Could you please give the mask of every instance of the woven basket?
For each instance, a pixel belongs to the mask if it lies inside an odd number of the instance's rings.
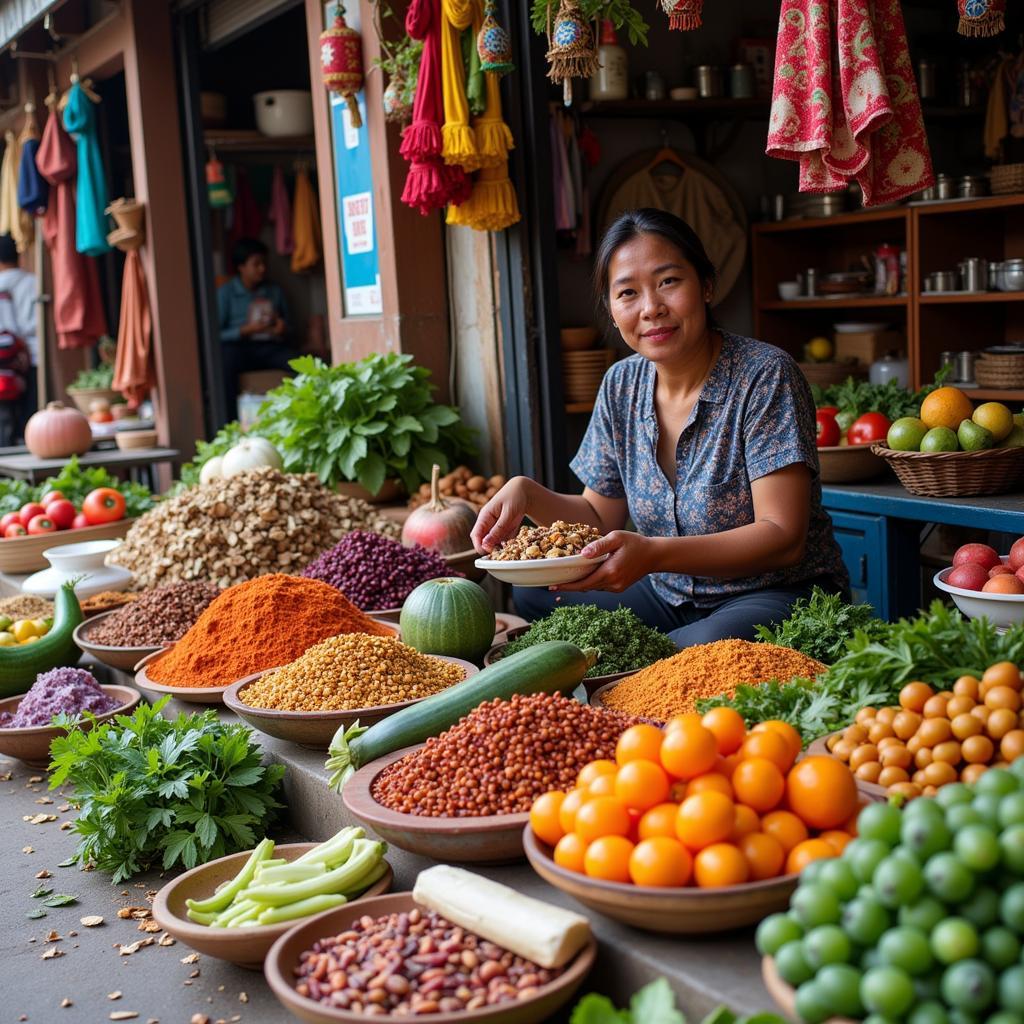
[[[1024,448],[991,449],[975,452],[928,453],[897,451],[876,443],[871,450],[889,464],[906,490],[913,494],[929,497],[981,496],[1008,493],[1024,484]]]
[[[1008,370],[983,364],[979,361],[975,366],[975,380],[980,387],[994,389],[1005,389],[1010,390],[1024,387],[1024,370]]]
[[[853,361],[847,362],[823,362],[819,363],[801,362],[797,364],[810,384],[826,387],[843,383],[848,377],[861,378],[867,377],[868,369]]]
[[[993,194],[1006,194],[1024,191],[1024,163],[1017,163],[993,167],[990,173],[991,190]]]

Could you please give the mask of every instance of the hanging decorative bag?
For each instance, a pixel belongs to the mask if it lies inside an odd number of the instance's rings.
[[[562,83],[564,104],[569,107],[572,102],[572,78],[590,79],[599,65],[593,32],[579,9],[577,0],[562,0],[554,22],[553,30],[549,32],[549,49],[546,55],[549,65],[548,77],[555,83]]]
[[[496,20],[496,0],[486,0],[484,7],[484,20],[477,39],[477,48],[480,59],[480,70],[503,75],[516,69],[512,59],[512,47],[510,35]]]
[[[970,37],[982,37],[993,36],[1005,30],[1005,20],[1006,0],[958,0],[959,20],[958,30],[959,34]]]
[[[363,72],[361,38],[358,32],[347,26],[344,16],[345,7],[340,2],[337,6],[333,25],[322,32],[320,36],[322,74],[325,86],[330,90],[338,93],[346,100],[353,127],[362,128],[362,122],[357,100],[357,94],[363,86]]]
[[[383,92],[382,101],[386,122],[403,124],[411,120],[412,112],[412,104],[406,100],[407,84],[404,75],[401,71],[397,71],[391,75],[388,85]]]
[[[669,17],[669,30],[677,30],[686,31],[698,29],[702,26],[702,11],[704,0],[660,0],[663,10]]]
[[[227,184],[225,178],[223,165],[213,156],[206,164],[206,177],[208,193],[208,200],[210,207],[215,208],[230,206],[234,200],[231,190]]]

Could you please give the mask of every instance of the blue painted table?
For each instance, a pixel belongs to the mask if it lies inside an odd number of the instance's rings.
[[[886,482],[823,486],[823,502],[833,521],[836,535],[849,571],[855,599],[871,604],[879,616],[890,620],[915,613],[921,605],[919,554],[922,524],[945,524],[1024,536],[1024,495],[957,498],[926,498],[910,494],[897,481]]]

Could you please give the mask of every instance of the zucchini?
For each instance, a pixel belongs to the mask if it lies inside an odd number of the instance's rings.
[[[418,744],[446,730],[483,702],[498,698],[507,700],[516,694],[570,692],[581,683],[585,674],[597,661],[598,651],[584,651],[570,642],[553,640],[541,643],[496,662],[475,675],[384,719],[371,727],[360,727],[357,721],[347,729],[341,725],[332,740],[326,767],[331,773],[328,785],[339,793],[353,773],[365,764],[407,746]]]
[[[0,648],[0,699],[22,694],[30,688],[39,673],[61,666],[76,665],[80,653],[72,634],[84,617],[74,589],[74,580],[63,585],[55,597],[54,623],[46,636],[31,644]]]

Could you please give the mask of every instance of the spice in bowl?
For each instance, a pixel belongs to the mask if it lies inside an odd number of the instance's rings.
[[[585,673],[588,678],[635,671],[676,653],[679,649],[668,636],[644,624],[631,609],[620,608],[612,612],[593,605],[568,605],[556,609],[548,616],[536,622],[524,633],[507,644],[500,653],[504,657],[549,640],[569,641],[582,649],[594,648],[600,652],[598,662]]]
[[[141,594],[133,592],[111,591],[103,591],[80,600],[80,605],[84,616],[90,616],[120,608],[138,599]]]
[[[183,636],[220,592],[220,588],[209,582],[181,582],[151,589],[138,596],[136,600],[112,614],[88,634],[88,642],[100,645],[129,648],[159,647],[163,644],[176,642]]]
[[[337,545],[318,556],[303,572],[303,576],[323,581],[340,590],[358,607],[365,610],[398,608],[417,586],[431,579],[448,576],[463,576],[460,572],[450,569],[443,557],[419,545],[408,547],[379,534],[356,529],[344,537]]]
[[[17,595],[0,600],[0,616],[14,620],[25,619],[45,619],[54,617],[54,605],[51,601],[30,595]]]
[[[496,699],[482,704],[441,735],[429,739],[425,746],[390,765],[373,781],[372,796],[381,804],[398,812],[431,817],[469,817],[528,812],[534,797],[553,789],[571,789],[581,768],[591,760],[613,758],[619,735],[637,720],[616,712],[590,707],[558,694],[514,695],[510,701]]]
[[[24,728],[50,726],[53,716],[62,713],[73,715],[88,712],[98,715],[114,710],[119,704],[105,694],[92,674],[84,669],[61,667],[39,674],[13,714],[6,712],[0,713],[0,728]]]
[[[695,711],[697,702],[706,698],[734,694],[738,685],[756,685],[772,680],[788,680],[794,677],[814,678],[828,667],[792,649],[771,644],[731,639],[689,647],[672,657],[664,659],[624,679],[602,695],[604,705],[619,711],[664,722],[676,715]]]
[[[276,710],[318,712],[351,710],[395,704],[430,696],[462,680],[465,670],[459,665],[419,653],[395,638],[353,633],[331,637],[312,647],[291,664],[265,675],[240,692],[239,698],[249,706]]]
[[[549,526],[521,527],[517,535],[505,541],[488,556],[491,560],[508,561],[534,560],[578,556],[587,545],[601,538],[601,532],[589,524],[570,524],[559,520]]]
[[[344,633],[366,633],[379,636],[393,636],[392,630],[366,616],[336,589],[321,581],[282,574],[270,574],[240,583],[220,593],[173,648],[145,667],[149,677],[160,684],[186,688],[226,686],[245,676],[291,663],[313,646],[328,637]]]

